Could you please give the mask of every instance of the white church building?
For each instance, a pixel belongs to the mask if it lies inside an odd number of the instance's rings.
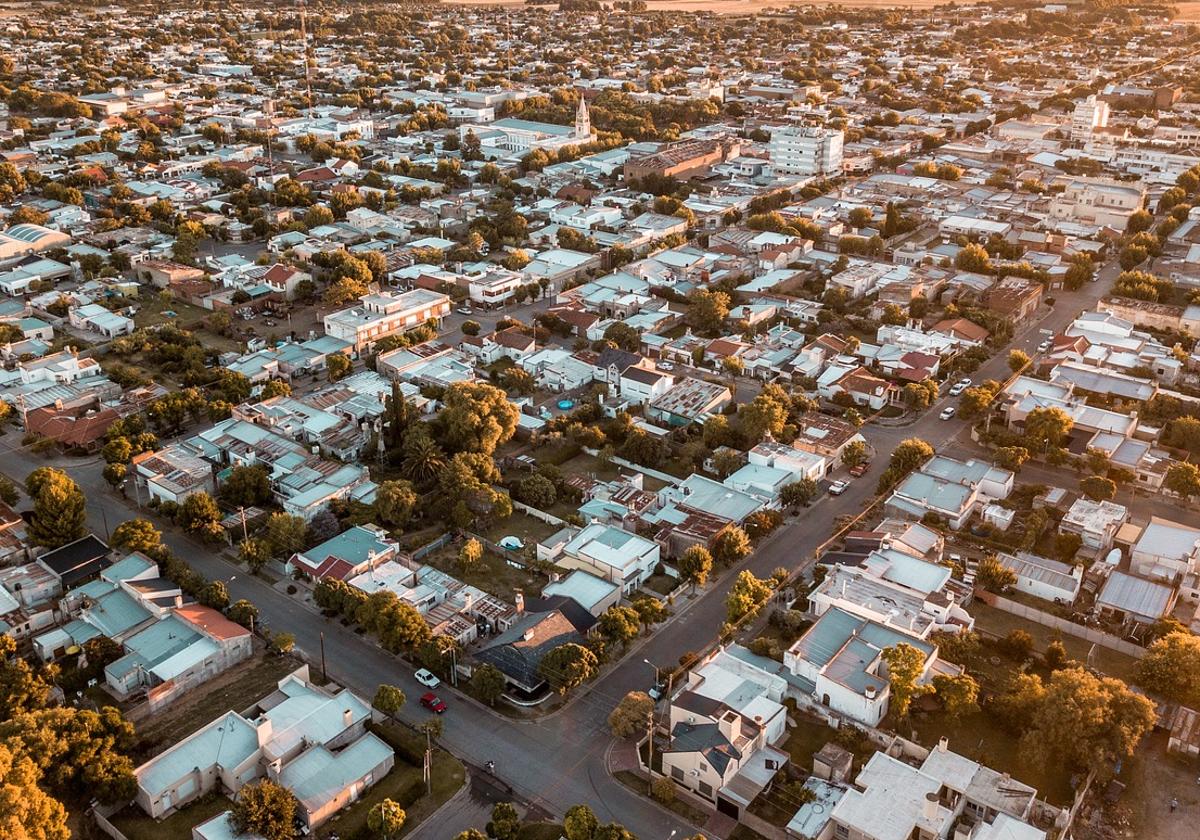
[[[465,123],[459,126],[460,139],[464,140],[469,133],[473,133],[479,139],[484,156],[491,158],[525,154],[534,149],[550,150],[589,143],[596,140],[596,134],[592,128],[586,103],[581,96],[573,126],[539,122],[514,118],[505,118],[486,124]]]

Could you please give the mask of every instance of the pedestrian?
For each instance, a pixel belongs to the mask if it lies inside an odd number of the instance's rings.
[[[1176,811],[1179,803],[1177,798],[1173,797],[1170,803],[1170,810],[1172,813]]]

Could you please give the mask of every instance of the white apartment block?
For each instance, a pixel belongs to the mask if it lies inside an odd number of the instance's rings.
[[[350,342],[357,353],[369,349],[382,338],[411,330],[431,320],[439,325],[451,308],[450,299],[447,295],[419,288],[402,293],[381,292],[364,295],[359,305],[327,315],[324,320],[325,334]]]
[[[815,176],[842,174],[843,142],[844,132],[809,126],[790,126],[772,129],[769,147],[770,159],[776,172],[780,174]]]
[[[1071,133],[1072,139],[1081,140],[1086,140],[1098,129],[1107,128],[1109,115],[1109,104],[1105,101],[1099,100],[1093,95],[1077,103],[1072,116]]]

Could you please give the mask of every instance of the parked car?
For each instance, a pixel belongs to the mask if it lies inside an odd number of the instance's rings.
[[[831,483],[829,487],[829,494],[835,496],[842,495],[849,486],[849,482],[838,480]]]
[[[420,704],[425,708],[437,714],[442,714],[447,710],[447,706],[444,701],[439,698],[436,694],[430,692],[423,695],[420,700]]]
[[[670,371],[674,371],[674,364],[666,361],[662,361],[657,364],[657,367],[661,370]]]
[[[665,696],[667,685],[661,682],[651,687],[647,694],[656,702]]]
[[[440,679],[433,673],[426,669],[420,669],[415,672],[414,677],[419,683],[428,688],[437,688],[440,684]]]
[[[956,410],[954,406],[949,406],[942,410],[939,416],[941,420],[949,420],[955,416]]]
[[[861,477],[869,470],[870,464],[866,461],[861,463],[857,464],[849,469],[849,474],[854,477]]]
[[[1037,353],[1046,353],[1052,348],[1053,344],[1052,340],[1048,339],[1040,343],[1037,348]]]
[[[949,390],[949,396],[954,397],[958,396],[965,391],[967,386],[965,386],[960,383],[955,383]]]
[[[457,307],[456,312],[463,315],[471,315],[472,311],[471,307],[467,306]]]

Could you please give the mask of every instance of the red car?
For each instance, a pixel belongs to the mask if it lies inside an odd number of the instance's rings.
[[[869,463],[861,463],[850,468],[849,472],[851,476],[860,477],[868,471],[869,467]]]
[[[438,696],[431,692],[425,694],[420,698],[420,702],[423,707],[438,714],[444,713],[447,709],[446,704]]]

